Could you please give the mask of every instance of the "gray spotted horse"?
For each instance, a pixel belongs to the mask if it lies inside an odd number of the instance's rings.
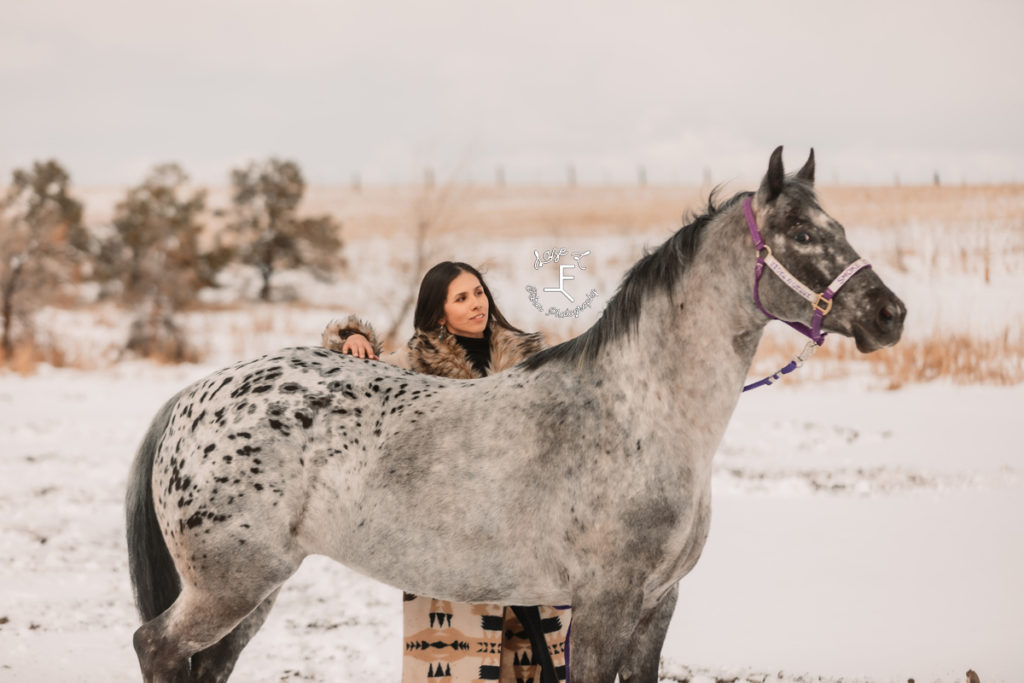
[[[862,353],[893,344],[900,338],[906,308],[849,246],[843,227],[822,209],[814,193],[814,152],[797,174],[785,176],[779,147],[773,154],[760,188],[709,207],[631,267],[598,322],[580,336],[541,352],[507,372],[472,381],[437,378],[317,348],[291,348],[218,371],[184,389],[159,411],[135,458],[126,500],[131,577],[143,621],[133,639],[145,681],[226,680],[245,644],[265,620],[283,583],[309,554],[322,554],[397,588],[460,602],[572,605],[571,678],[575,683],[655,682],[662,643],[675,603],[677,582],[696,565],[709,529],[711,461],[738,399],[768,316],[793,323],[820,336],[825,330],[853,337]]]

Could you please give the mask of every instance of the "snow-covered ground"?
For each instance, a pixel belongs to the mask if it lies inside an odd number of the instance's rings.
[[[682,582],[680,602],[664,651],[666,677],[693,669],[709,677],[784,673],[784,681],[806,675],[871,681],[957,681],[972,667],[988,681],[1016,681],[1024,669],[1024,585],[1024,450],[1013,440],[1024,401],[1024,387],[958,387],[944,383],[912,386],[897,392],[879,392],[856,380],[772,387],[744,396],[715,463],[713,524],[708,544],[698,567]],[[131,362],[106,371],[46,370],[32,378],[3,375],[0,387],[0,681],[130,681],[139,676],[130,641],[136,623],[126,571],[122,502],[126,473],[137,442],[157,407],[184,383],[205,373],[210,366],[163,367]],[[236,680],[390,681],[399,679],[400,593],[322,558],[310,558],[286,587],[269,621],[241,658]]]
[[[1011,388],[954,387],[947,384],[918,385],[896,392],[869,392],[852,380],[827,384],[772,388],[743,397],[717,459],[712,529],[702,560],[681,586],[681,598],[665,650],[668,659],[712,665],[744,664],[763,670],[801,670],[829,676],[864,676],[876,680],[961,680],[969,667],[988,680],[1019,681],[1024,670],[1024,582],[1024,448],[1012,438],[1024,404],[1024,385]]]

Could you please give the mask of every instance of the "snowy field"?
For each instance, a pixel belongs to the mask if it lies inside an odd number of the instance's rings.
[[[943,380],[884,391],[885,383],[862,367],[840,375],[816,358],[796,381],[744,395],[715,461],[712,529],[702,560],[682,584],[679,604],[664,650],[664,680],[835,681],[962,681],[967,668],[976,670],[984,683],[1024,679],[1024,448],[1016,438],[1024,404],[1024,386],[968,386]],[[158,407],[181,386],[229,362],[289,345],[316,344],[326,319],[355,310],[386,329],[408,285],[411,245],[396,236],[363,235],[346,243],[349,271],[333,284],[314,283],[285,274],[277,282],[301,292],[303,305],[276,304],[189,313],[185,324],[206,358],[202,364],[171,367],[136,361],[113,362],[129,321],[121,312],[99,305],[39,312],[40,326],[80,369],[42,368],[30,377],[0,372],[0,681],[138,681],[131,635],[137,624],[127,576],[122,503],[127,470],[138,441]],[[1018,205],[1008,221],[955,225],[913,221],[892,232],[886,225],[847,226],[851,238],[908,306],[907,340],[947,334],[1021,335],[1024,258]],[[400,593],[322,558],[310,558],[285,588],[265,627],[243,653],[234,681],[396,681],[400,665]],[[623,273],[646,245],[655,246],[669,234],[669,223],[657,228],[585,237],[569,230],[536,237],[497,235],[484,241],[450,233],[431,239],[428,263],[452,257],[483,265],[505,315],[524,328],[541,329],[556,340],[580,332],[595,320]],[[530,303],[525,287],[553,285],[553,265],[534,268],[533,251],[562,247],[591,253],[574,291],[596,290],[594,305],[573,319],[542,315]],[[239,272],[230,277],[230,291],[210,293],[210,306],[256,287],[255,277]],[[772,332],[795,352],[803,342],[783,332]]]
[[[1010,442],[1024,404],[1024,387],[957,387],[941,383],[882,393],[855,380],[794,387],[778,386],[743,397],[716,461],[713,522],[708,544],[698,567],[682,582],[680,602],[664,651],[666,674],[685,672],[684,665],[721,677],[785,672],[784,681],[808,675],[853,681],[957,681],[972,667],[987,681],[1017,681],[1024,668],[1024,591],[1020,580],[1024,566],[1024,482],[1020,447]],[[0,466],[0,681],[130,681],[139,678],[130,635],[137,625],[126,572],[122,500],[128,463],[147,422],[166,398],[209,367],[168,368],[133,363],[105,372],[49,371],[32,378],[5,376],[0,384],[0,434],[4,444]],[[241,681],[393,681],[399,678],[401,593],[322,558],[310,558],[286,587],[266,626],[244,653],[235,677]]]

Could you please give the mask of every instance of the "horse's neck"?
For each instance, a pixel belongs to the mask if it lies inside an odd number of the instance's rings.
[[[671,298],[662,293],[652,294],[641,311],[637,333],[607,356],[607,362],[615,366],[622,385],[639,394],[636,404],[684,433],[697,425],[716,446],[735,407],[764,326],[764,320],[752,314],[751,293],[754,262],[753,249],[745,249],[734,233],[736,226],[709,226],[706,237],[694,259],[683,274]],[[745,259],[749,260],[749,274],[745,270]]]

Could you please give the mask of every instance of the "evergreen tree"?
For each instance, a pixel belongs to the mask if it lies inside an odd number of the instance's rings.
[[[127,348],[144,356],[156,356],[177,361],[184,360],[188,355],[184,332],[175,320],[175,314],[195,302],[201,288],[215,285],[216,274],[226,263],[228,256],[223,250],[201,250],[201,235],[204,227],[200,220],[205,207],[205,192],[201,190],[189,191],[187,174],[176,163],[157,165],[141,184],[128,190],[124,199],[116,205],[112,224],[113,232],[102,244],[97,265],[97,277],[108,285],[107,295],[116,293],[121,302],[136,309]]]
[[[169,163],[156,166],[141,184],[128,190],[124,199],[116,205],[112,222],[113,234],[103,243],[97,276],[103,281],[117,283],[120,288],[119,297],[124,304],[135,305],[141,301],[165,298],[171,309],[178,310],[193,303],[200,289],[215,285],[215,277],[227,257],[218,250],[201,250],[202,214],[205,209],[206,196],[203,190],[189,191],[187,174],[177,164]]]
[[[340,225],[328,215],[302,218],[296,214],[305,190],[305,183],[299,168],[295,162],[272,158],[262,162],[253,162],[244,168],[231,171],[233,216],[228,226],[237,260],[258,269],[262,279],[260,298],[265,301],[270,299],[272,275],[281,270],[293,268],[306,269],[319,279],[326,279],[343,262],[339,254],[341,248]]]

